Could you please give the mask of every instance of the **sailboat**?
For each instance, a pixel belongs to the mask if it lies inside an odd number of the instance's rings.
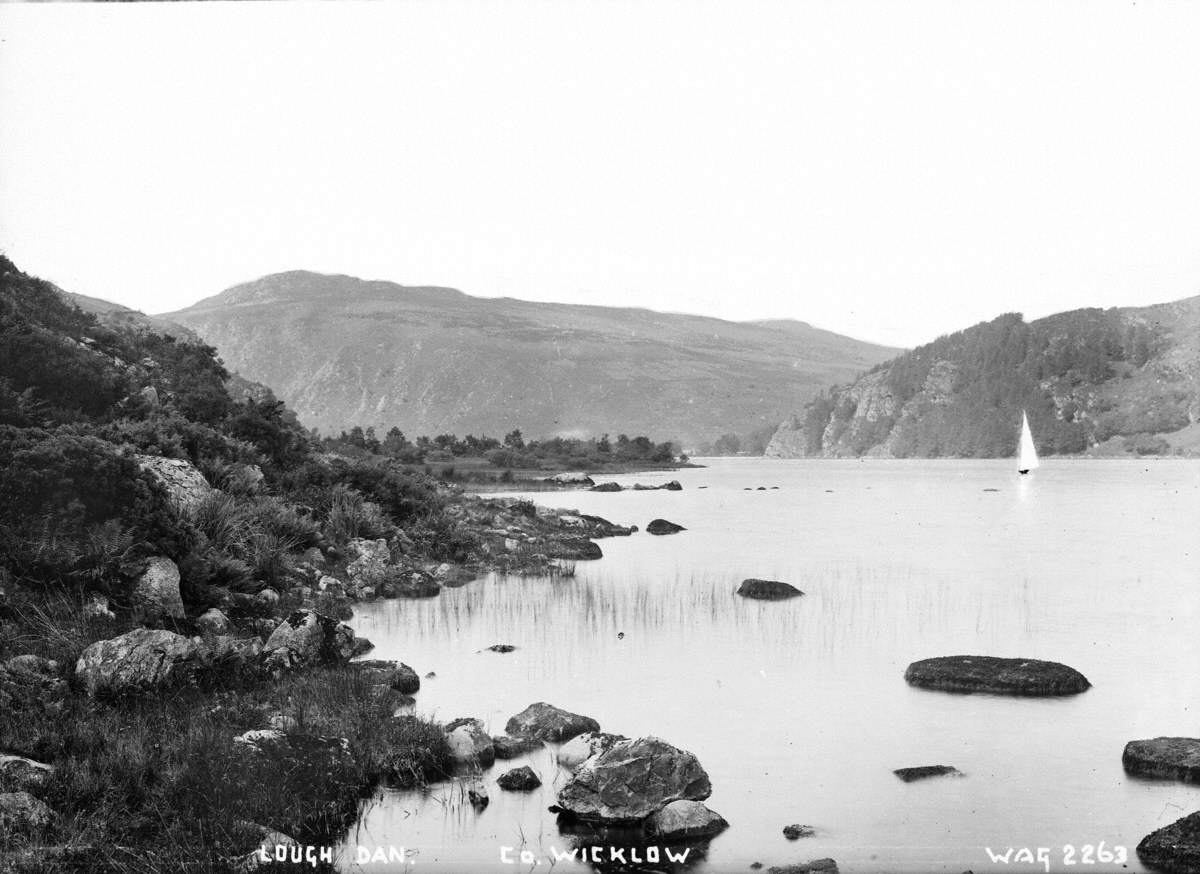
[[[1039,463],[1031,432],[1025,410],[1022,414],[1022,426],[1019,441],[1018,464],[1018,472],[1023,475],[1038,467]]]

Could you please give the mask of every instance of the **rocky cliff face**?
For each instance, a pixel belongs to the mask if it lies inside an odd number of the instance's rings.
[[[1146,454],[1197,454],[1200,442],[1200,297],[1152,307],[1073,311],[1026,324],[1018,315],[1008,315],[907,352],[851,382],[822,394],[780,426],[767,448],[768,457],[1003,457],[1013,452],[1022,410],[1027,412],[1041,453]]]
[[[501,435],[516,427],[529,436],[641,433],[694,445],[727,432],[744,432],[784,417],[831,381],[846,380],[895,352],[793,322],[741,323],[639,310],[475,298],[449,289],[409,287],[294,271],[247,283],[170,316],[216,346],[228,368],[271,387],[309,425],[329,434],[356,424],[384,430],[396,425],[409,436],[444,433]]]

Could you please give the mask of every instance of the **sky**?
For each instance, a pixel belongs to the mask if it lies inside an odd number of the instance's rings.
[[[23,269],[75,291],[154,313],[182,308],[232,285],[282,270],[303,269],[458,288],[470,294],[699,313],[730,319],[793,318],[863,339],[908,347],[1011,310],[1031,318],[1076,307],[1150,304],[1200,294],[1200,3],[633,2],[429,0],[422,2],[326,3],[0,4],[0,248]]]

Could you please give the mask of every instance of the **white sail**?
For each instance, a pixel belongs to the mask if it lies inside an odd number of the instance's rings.
[[[1023,472],[1032,470],[1038,467],[1039,463],[1031,432],[1026,415],[1023,411],[1019,448],[1018,471]]]

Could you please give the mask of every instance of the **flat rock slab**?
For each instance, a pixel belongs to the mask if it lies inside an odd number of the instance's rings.
[[[1148,835],[1137,845],[1136,852],[1140,860],[1147,866],[1167,874],[1200,874],[1200,812],[1196,812]]]
[[[962,776],[962,772],[952,766],[940,765],[932,765],[928,766],[920,766],[897,769],[892,772],[906,783],[939,776]]]
[[[767,869],[768,874],[819,874],[838,874],[839,870],[836,861],[830,858],[825,858],[803,863],[784,866],[773,866]]]
[[[801,590],[785,582],[750,578],[743,581],[735,593],[741,596],[759,600],[782,600],[797,597],[804,594]]]
[[[1078,694],[1090,688],[1090,683],[1080,672],[1060,663],[1030,659],[959,655],[927,659],[911,663],[905,673],[905,680],[911,685],[923,688],[954,692],[981,692],[1005,695],[1028,696],[1056,696]]]
[[[1126,772],[1139,776],[1178,780],[1187,783],[1200,783],[1200,738],[1160,737],[1154,739],[1130,741],[1125,747],[1122,759]]]

